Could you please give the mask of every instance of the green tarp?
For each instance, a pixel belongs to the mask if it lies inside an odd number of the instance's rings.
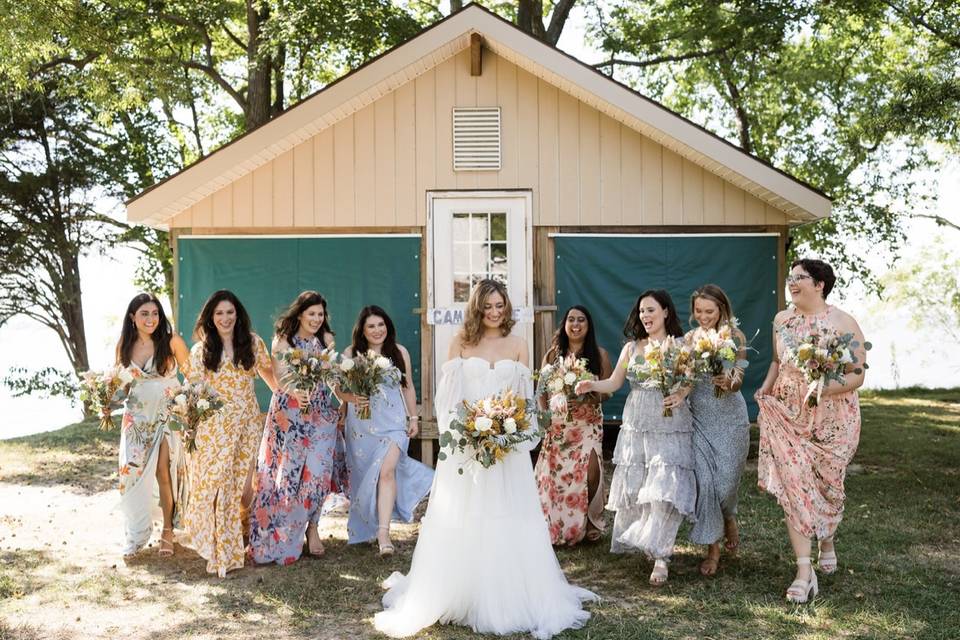
[[[327,298],[338,350],[350,346],[352,327],[360,309],[367,304],[378,304],[389,313],[396,326],[399,341],[410,351],[414,371],[412,377],[420,392],[420,318],[412,312],[420,306],[420,238],[400,235],[350,237],[252,238],[217,238],[187,237],[178,239],[178,329],[189,343],[193,325],[205,300],[217,289],[230,289],[238,296],[252,318],[254,329],[269,345],[273,334],[273,324],[278,315],[303,290],[312,289],[320,292]],[[263,409],[269,404],[269,391],[258,379],[258,398]]]
[[[677,236],[578,235],[555,237],[557,322],[561,322],[563,312],[572,304],[583,304],[591,311],[600,343],[615,361],[625,340],[622,329],[636,297],[645,289],[666,289],[673,299],[684,329],[689,329],[689,302],[692,291],[706,283],[717,284],[727,292],[744,333],[750,338],[759,330],[748,356],[751,363],[747,370],[743,390],[752,420],[756,418],[757,408],[752,395],[763,381],[771,358],[771,323],[777,311],[777,235]],[[628,386],[624,385],[618,394],[604,404],[605,417],[610,420],[620,420]]]

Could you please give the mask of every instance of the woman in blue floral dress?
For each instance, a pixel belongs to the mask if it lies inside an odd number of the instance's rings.
[[[325,552],[317,530],[322,505],[331,487],[334,471],[334,457],[337,438],[337,411],[331,404],[331,391],[324,385],[319,385],[311,392],[291,388],[282,382],[286,365],[277,358],[283,352],[296,347],[314,355],[333,345],[326,300],[316,291],[304,291],[277,320],[272,350],[279,385],[272,398],[257,459],[256,481],[257,491],[252,507],[250,526],[250,551],[255,563],[291,564],[301,556],[305,538],[309,555],[320,556]]]

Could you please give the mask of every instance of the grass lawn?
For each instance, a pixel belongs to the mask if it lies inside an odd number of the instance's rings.
[[[820,578],[821,595],[810,605],[787,605],[782,595],[793,576],[793,563],[780,509],[772,498],[756,490],[755,458],[751,459],[741,487],[741,552],[735,560],[724,557],[717,577],[704,579],[696,571],[702,550],[687,544],[682,529],[668,586],[656,590],[646,584],[651,565],[643,558],[608,554],[609,541],[557,553],[569,581],[600,593],[602,602],[590,606],[594,616],[584,629],[561,634],[560,638],[698,638],[861,638],[960,639],[960,389],[864,393],[861,445],[847,480],[847,511],[838,535],[839,573]],[[321,560],[305,559],[290,567],[246,568],[221,581],[204,574],[204,562],[179,545],[173,560],[161,560],[151,547],[125,563],[118,554],[119,520],[108,508],[115,500],[115,432],[103,434],[93,424],[81,423],[53,433],[0,442],[0,638],[376,638],[370,619],[379,608],[379,582],[393,571],[407,569],[415,541],[416,526],[398,527],[399,555],[382,562],[368,545],[347,547],[343,519],[331,519],[326,556]],[[466,628],[432,626],[420,638],[477,638]],[[7,507],[10,499],[38,500],[35,514]]]

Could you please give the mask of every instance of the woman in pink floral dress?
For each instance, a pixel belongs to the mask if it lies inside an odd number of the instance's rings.
[[[541,503],[553,545],[574,545],[586,538],[591,541],[599,540],[604,529],[603,510],[605,502],[602,463],[603,416],[599,394],[591,393],[570,404],[567,415],[555,414],[546,429],[535,471]],[[551,349],[544,355],[543,366],[569,356],[586,359],[588,369],[600,379],[608,378],[612,371],[608,353],[597,345],[592,319],[586,307],[576,305],[567,310],[563,324],[554,334]]]
[[[864,337],[856,321],[848,314],[825,303],[835,281],[832,267],[818,260],[803,259],[793,262],[787,282],[794,306],[777,314],[774,322],[774,357],[765,380],[755,395],[759,405],[760,447],[758,470],[758,485],[776,497],[784,510],[790,538],[796,556],[797,574],[786,594],[788,601],[804,603],[818,592],[817,577],[810,564],[811,538],[819,540],[818,569],[825,574],[836,572],[837,562],[833,537],[843,513],[845,471],[857,448],[860,430],[860,414],[857,391],[864,381],[864,370],[849,366],[843,384],[829,382],[823,389],[818,405],[810,408],[806,400],[808,385],[802,372],[791,362],[782,360],[786,344],[813,334],[831,330],[841,335],[851,333],[859,344],[854,352],[860,367],[865,363]]]

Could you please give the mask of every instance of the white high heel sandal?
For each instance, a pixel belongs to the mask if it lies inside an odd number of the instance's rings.
[[[796,563],[799,566],[806,566],[810,567],[810,576],[808,580],[796,579],[788,588],[786,592],[786,597],[787,601],[797,604],[804,604],[817,595],[818,591],[817,577],[811,565],[810,557],[805,557],[797,558]]]
[[[833,550],[829,551],[824,551],[821,546],[823,542],[832,542],[834,538],[830,537],[818,542],[818,567],[823,574],[829,575],[836,572],[838,565],[838,561],[835,546]]]

